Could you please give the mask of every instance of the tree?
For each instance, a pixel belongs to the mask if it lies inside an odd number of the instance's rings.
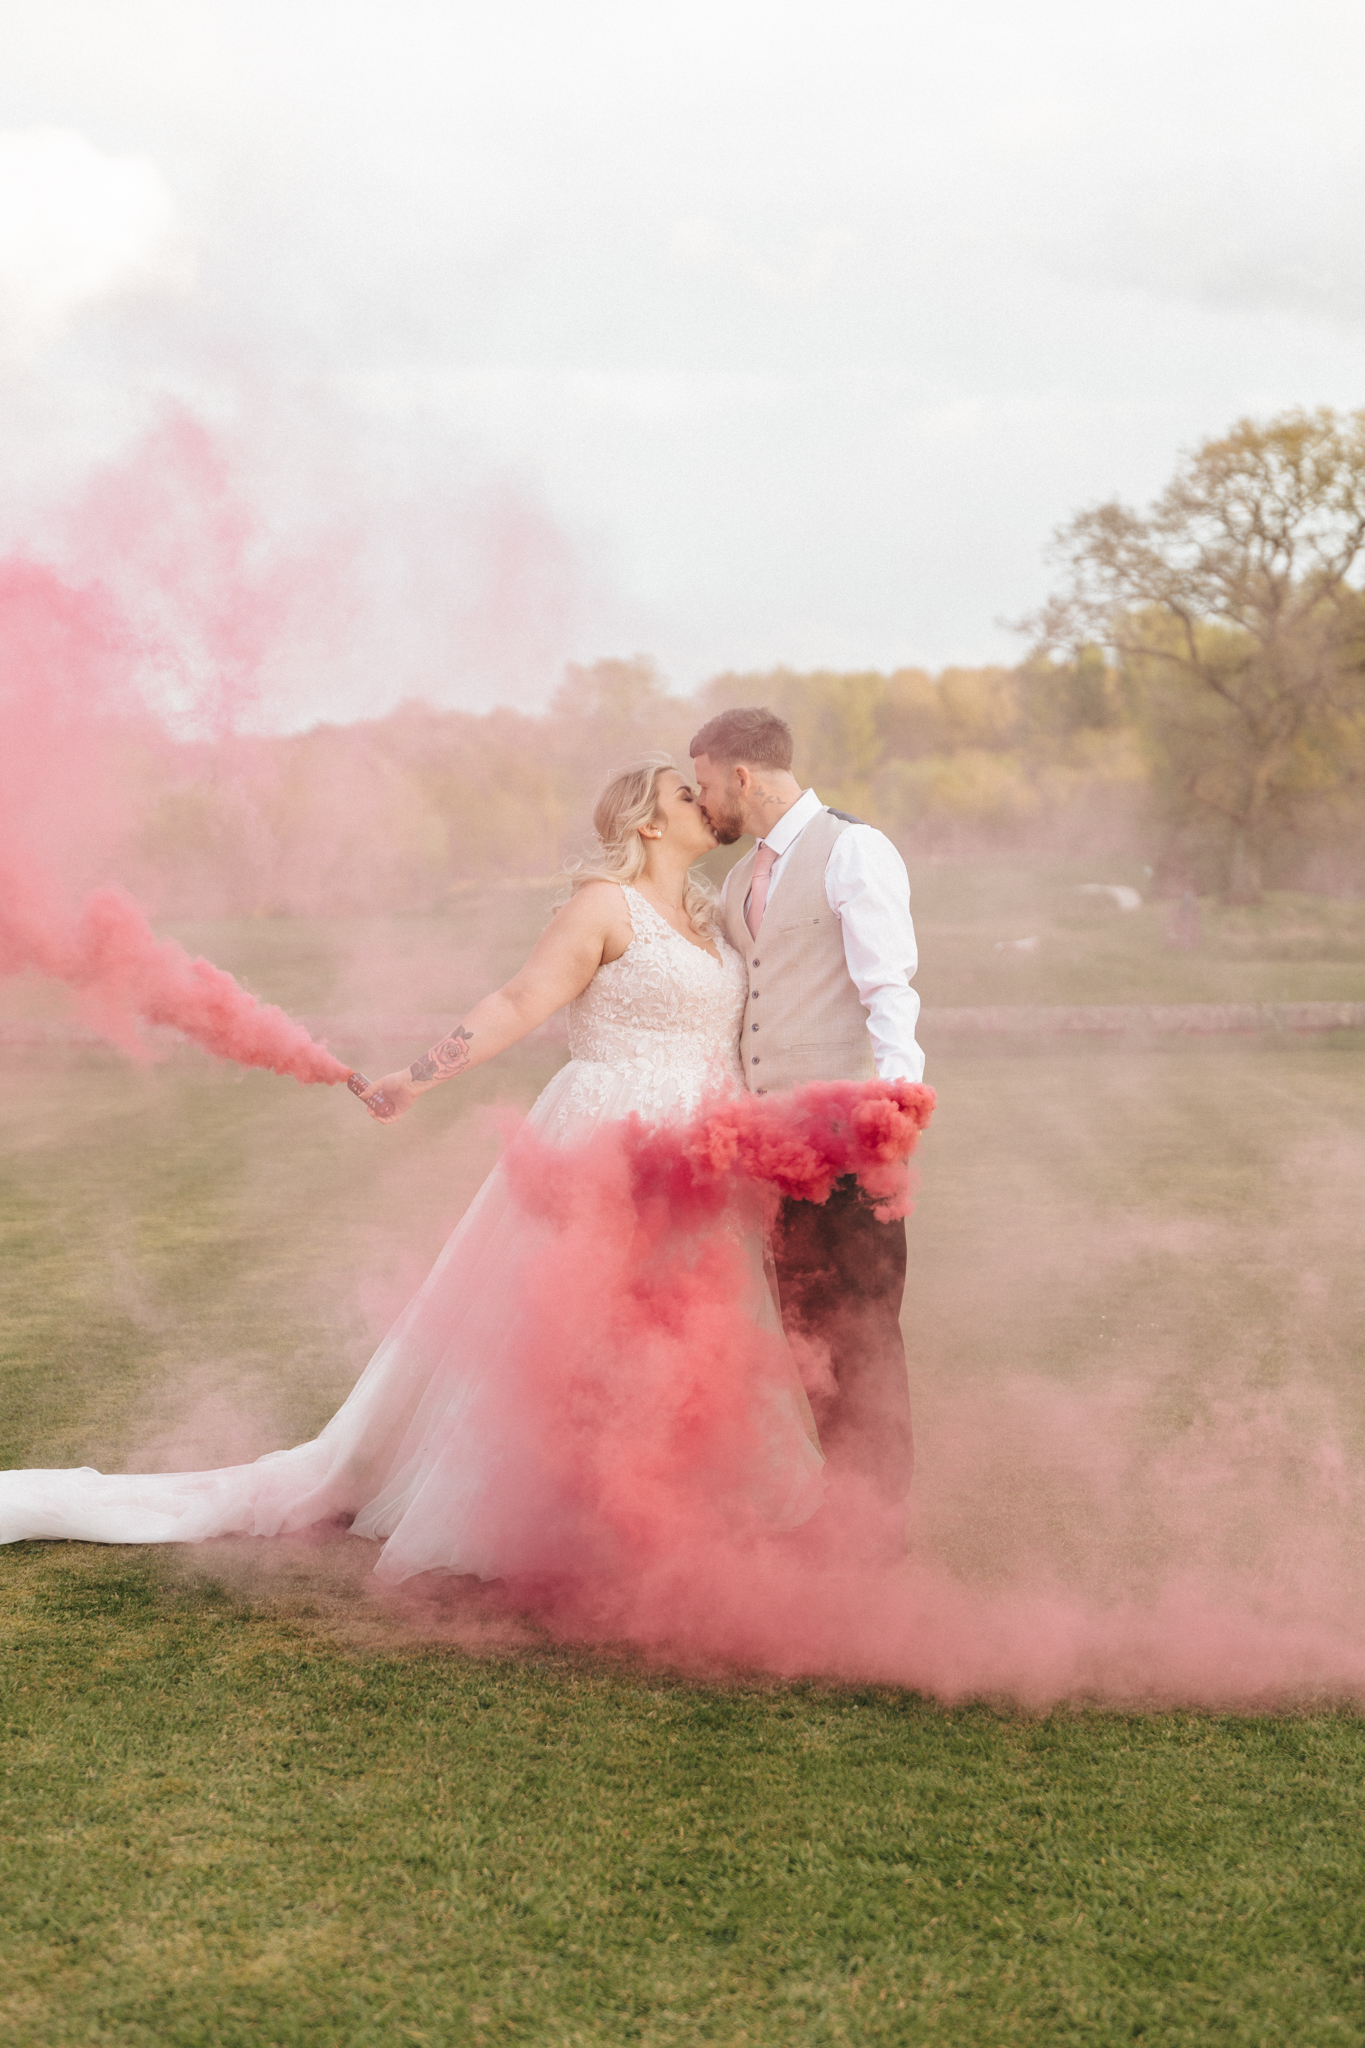
[[[1073,740],[1079,735],[1111,732],[1125,722],[1117,674],[1108,663],[1103,649],[1092,644],[1082,648],[1071,661],[1035,660],[1025,663],[1018,673],[1018,689],[1025,729],[1032,741],[1057,744]]]
[[[1174,807],[1218,822],[1226,896],[1243,903],[1259,898],[1265,858],[1275,840],[1362,774],[1365,758],[1365,410],[1342,417],[1326,410],[1289,413],[1264,423],[1247,420],[1183,458],[1167,488],[1145,515],[1115,501],[1082,512],[1057,532],[1056,551],[1070,575],[1033,624],[1040,651],[1097,644],[1115,651],[1150,740],[1155,765]]]

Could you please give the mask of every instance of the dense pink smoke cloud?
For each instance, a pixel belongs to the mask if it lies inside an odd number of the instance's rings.
[[[747,1097],[713,1106],[688,1125],[611,1122],[579,1146],[548,1145],[524,1127],[507,1150],[506,1168],[525,1237],[538,1248],[508,1313],[507,1356],[487,1397],[498,1412],[492,1440],[516,1443],[523,1461],[515,1483],[492,1491],[481,1507],[480,1550],[587,1582],[603,1569],[625,1581],[650,1560],[703,1554],[710,1541],[754,1538],[793,1476],[789,1461],[772,1471],[765,1444],[773,1427],[772,1389],[788,1384],[791,1368],[781,1336],[754,1316],[756,1232],[778,1197],[826,1200],[836,1180],[855,1173],[883,1213],[903,1213],[910,1192],[906,1162],[933,1110],[933,1091],[913,1083],[815,1083],[788,1097]],[[459,1491],[457,1443],[450,1484]]]
[[[853,1171],[886,1214],[907,1208],[907,1159],[934,1105],[930,1091],[889,1083],[834,1084],[713,1108],[685,1128],[607,1127],[578,1149],[547,1148],[523,1130],[506,1157],[527,1227],[548,1227],[503,1389],[514,1431],[557,1509],[544,1546],[554,1568],[508,1577],[501,1601],[569,1641],[630,1643],[656,1657],[714,1671],[738,1667],[908,1686],[946,1700],[993,1693],[1038,1706],[1061,1698],[1212,1705],[1365,1695],[1365,1645],[1355,1593],[1362,1490],[1323,1412],[1305,1415],[1292,1401],[1212,1404],[1203,1425],[1156,1442],[1137,1425],[1133,1387],[1048,1388],[1007,1378],[988,1392],[951,1388],[936,1401],[933,1455],[968,1522],[1001,1492],[1017,1491],[1016,1538],[1009,1553],[977,1568],[950,1561],[912,1492],[909,1555],[893,1556],[903,1523],[845,1478],[808,1525],[781,1533],[766,1525],[754,1481],[765,1460],[762,1418],[751,1391],[775,1370],[777,1340],[746,1317],[744,1236],[783,1194],[822,1201],[836,1178]],[[458,1639],[460,1591],[428,1576],[391,1596],[425,1627],[449,1613]],[[1059,1476],[1084,1508],[1079,1549],[1051,1525],[1045,1498]]]

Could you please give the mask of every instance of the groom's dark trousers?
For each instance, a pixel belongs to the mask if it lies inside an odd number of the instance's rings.
[[[904,1221],[880,1222],[852,1176],[839,1182],[824,1205],[792,1199],[783,1203],[774,1232],[773,1247],[784,1326],[827,1347],[835,1391],[812,1401],[830,1476],[845,1475],[868,1481],[879,1498],[891,1506],[908,1495],[913,1467],[913,1443],[906,1359],[899,1321],[908,1258]]]

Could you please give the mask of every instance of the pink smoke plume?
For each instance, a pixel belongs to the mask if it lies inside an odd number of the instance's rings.
[[[283,1010],[252,997],[229,973],[189,954],[174,940],[157,940],[136,903],[114,887],[93,891],[74,916],[55,906],[41,884],[26,886],[20,863],[0,845],[0,978],[29,969],[75,990],[82,1016],[112,1042],[135,1057],[146,1056],[138,1025],[172,1028],[216,1057],[293,1076],[301,1082],[346,1082],[351,1071]]]
[[[122,795],[129,757],[153,755],[167,735],[146,700],[145,688],[163,676],[169,659],[164,636],[97,584],[75,585],[49,566],[21,556],[0,562],[0,702],[6,742],[0,753],[0,978],[30,971],[70,986],[85,1020],[132,1055],[146,1054],[139,1025],[173,1028],[216,1056],[326,1084],[344,1080],[350,1071],[280,1010],[255,999],[228,974],[154,934],[135,901],[107,881],[124,824]],[[246,623],[260,608],[259,593],[243,584],[230,604],[215,580],[215,606],[203,639],[216,717],[226,689],[239,694],[266,638],[266,626]],[[139,501],[132,477],[117,492],[108,480],[101,512],[106,527],[135,526]],[[207,459],[197,432],[185,423],[163,430],[185,459]]]
[[[787,1096],[715,1104],[686,1125],[610,1122],[577,1146],[547,1145],[525,1126],[507,1149],[506,1168],[524,1242],[537,1247],[507,1308],[506,1353],[479,1400],[490,1404],[492,1439],[518,1445],[516,1480],[480,1499],[479,1546],[505,1570],[626,1583],[643,1564],[674,1554],[702,1557],[712,1541],[742,1542],[760,1535],[772,1492],[811,1482],[809,1469],[771,1471],[766,1442],[786,1411],[790,1455],[791,1363],[774,1323],[754,1313],[766,1285],[755,1257],[758,1224],[780,1195],[826,1200],[836,1180],[855,1173],[882,1207],[903,1209],[908,1195],[907,1161],[933,1108],[932,1091],[908,1083],[820,1083]],[[412,1569],[417,1556],[440,1557],[440,1543],[406,1550],[400,1534],[380,1576]],[[452,1499],[460,1496],[457,1445],[448,1476]]]
[[[715,1516],[726,1529],[757,1528],[748,1476],[762,1468],[764,1421],[750,1391],[781,1372],[781,1340],[740,1307],[754,1283],[744,1233],[769,1221],[781,1198],[823,1203],[839,1180],[855,1176],[883,1219],[906,1214],[910,1197],[909,1159],[934,1110],[934,1093],[919,1083],[818,1082],[780,1096],[746,1096],[708,1109],[681,1129],[626,1119],[571,1150],[544,1146],[523,1133],[509,1150],[508,1173],[525,1209],[551,1223],[555,1236],[544,1282],[557,1319],[558,1344],[539,1347],[532,1363],[538,1411],[556,1418],[551,1454],[563,1488],[572,1495],[589,1475],[594,1520],[627,1527],[635,1555],[697,1549]],[[629,1399],[622,1401],[606,1360],[631,1360]],[[564,1313],[590,1272],[591,1306],[578,1320]]]
[[[1003,1477],[1078,1475],[1093,1500],[1092,1549],[1069,1556],[1024,1504],[1014,1555],[981,1574],[938,1553],[912,1491],[907,1554],[904,1520],[841,1476],[806,1526],[775,1532],[754,1493],[765,1457],[763,1415],[752,1391],[775,1372],[781,1342],[746,1314],[745,1234],[784,1195],[820,1202],[850,1172],[888,1215],[906,1211],[909,1157],[933,1107],[932,1092],[899,1083],[833,1084],[713,1107],[684,1127],[606,1126],[579,1148],[548,1147],[523,1129],[506,1162],[527,1226],[545,1233],[528,1298],[520,1302],[501,1396],[527,1465],[501,1511],[524,1533],[527,1500],[557,1503],[531,1547],[541,1559],[504,1581],[504,1603],[570,1641],[629,1643],[667,1661],[906,1685],[947,1700],[993,1692],[1038,1705],[1060,1698],[1241,1704],[1309,1694],[1365,1697],[1365,1657],[1350,1557],[1362,1501],[1330,1444],[1306,1443],[1293,1410],[1226,1408],[1200,1430],[1143,1451],[1120,1389],[1046,1390],[1004,1379],[989,1398],[950,1392],[936,1404],[934,1458],[948,1467],[968,1519]],[[396,1593],[427,1621],[460,1606],[459,1590],[428,1577]],[[1126,1566],[1116,1564],[1131,1516],[1142,1526]],[[1317,1490],[1301,1497],[1293,1471],[1307,1458]],[[1241,1527],[1251,1501],[1263,1543]]]

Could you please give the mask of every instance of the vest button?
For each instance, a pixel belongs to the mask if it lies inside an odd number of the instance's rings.
[[[751,1063],[755,1065],[760,1063],[758,1056],[753,1056]]]
[[[753,958],[752,964],[755,968],[761,965],[761,961],[757,958]]]
[[[768,1091],[762,1087],[758,1087],[754,1092],[758,1095],[765,1095]]]
[[[754,1032],[758,1031],[759,1026],[757,1022],[753,1022],[750,1029]]]

